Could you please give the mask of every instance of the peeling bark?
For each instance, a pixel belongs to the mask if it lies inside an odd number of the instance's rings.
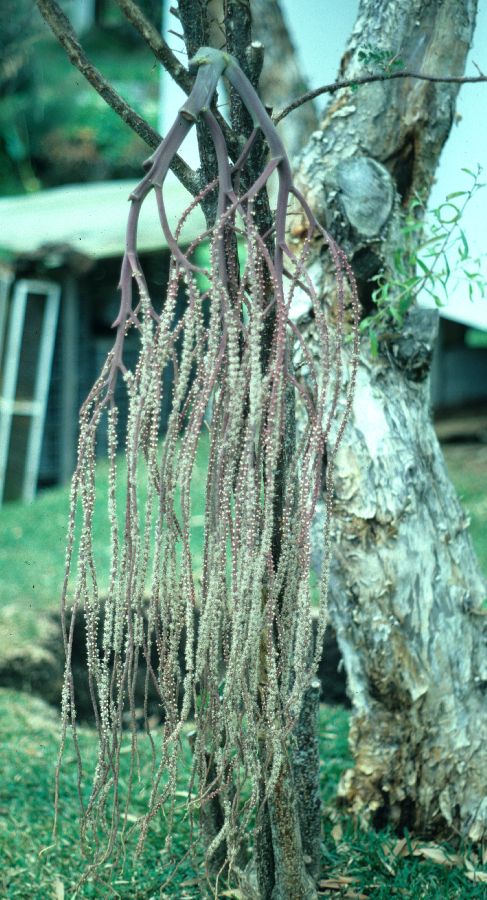
[[[347,670],[349,692],[355,709],[350,741],[356,765],[343,779],[340,794],[356,812],[368,815],[378,824],[388,821],[432,835],[458,830],[476,841],[482,837],[487,820],[485,785],[487,766],[487,718],[486,709],[487,667],[485,617],[481,608],[487,590],[479,571],[468,532],[468,521],[451,486],[429,416],[427,379],[417,377],[417,367],[403,369],[385,359],[367,362],[364,354],[354,405],[354,423],[338,456],[336,468],[335,547],[331,593],[332,615]],[[434,313],[415,311],[403,340],[408,343],[406,363],[424,348],[431,349]]]
[[[371,358],[364,341],[352,418],[336,459],[334,556],[331,577],[330,610],[347,670],[349,691],[353,706],[351,745],[356,765],[341,781],[340,796],[356,814],[377,824],[391,823],[432,835],[456,832],[477,841],[486,836],[485,774],[487,770],[487,619],[482,606],[486,592],[468,533],[468,523],[449,480],[429,414],[428,372],[435,335],[435,314],[413,309],[402,333],[389,334],[377,359]],[[427,195],[452,122],[457,88],[405,80],[340,91],[328,107],[320,134],[314,134],[301,159],[299,179],[315,212],[344,246],[353,262],[365,310],[370,304],[370,278],[380,270],[397,244],[402,204],[417,190]],[[351,79],[360,72],[356,51],[366,44],[400,53],[407,67],[434,74],[461,74],[473,32],[476,8],[475,0],[362,0],[355,28],[342,61],[342,75]],[[333,304],[333,288],[325,270],[320,271],[324,301]],[[313,326],[310,318],[307,329],[311,347]]]

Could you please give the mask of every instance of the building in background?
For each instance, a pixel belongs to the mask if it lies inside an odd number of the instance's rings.
[[[135,184],[121,181],[59,188],[0,200],[0,220],[3,224],[0,247],[0,502],[13,499],[32,500],[38,487],[67,481],[72,473],[76,458],[78,410],[96,378],[114,341],[112,326],[119,309],[118,280],[125,242],[125,227],[128,210],[127,198]],[[142,209],[138,233],[139,254],[156,308],[162,306],[169,265],[169,255],[159,222],[155,202],[150,197]],[[170,223],[174,227],[190,196],[175,179],[169,178],[165,190]],[[183,231],[182,243],[189,243],[205,229],[202,212],[194,211]],[[137,334],[128,334],[124,354],[127,365],[134,361],[138,348]],[[127,417],[122,385],[119,427],[122,435]],[[166,401],[169,413],[171,371],[168,365]],[[185,304],[181,294],[179,309]]]

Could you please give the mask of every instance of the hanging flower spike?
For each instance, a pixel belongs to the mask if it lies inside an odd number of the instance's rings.
[[[82,810],[83,834],[91,845],[92,863],[84,877],[123,848],[123,834],[136,828],[139,848],[161,807],[171,823],[181,776],[180,753],[184,726],[194,716],[193,768],[187,785],[189,819],[197,806],[202,823],[218,805],[218,826],[206,851],[207,871],[236,869],[244,833],[262,799],[263,782],[269,797],[281,776],[288,738],[320,654],[311,659],[310,527],[322,485],[322,460],[326,445],[329,464],[326,496],[330,518],[333,458],[350,409],[355,370],[350,373],[340,421],[336,415],[344,378],[340,349],[347,326],[353,332],[357,358],[358,304],[352,276],[342,253],[319,224],[293,182],[289,161],[275,128],[248,79],[230,55],[203,47],[191,61],[196,83],[164,141],[146,163],[146,174],[132,193],[120,282],[121,296],[114,346],[82,409],[78,459],[73,481],[63,600],[66,670],[63,698],[63,750],[69,723],[76,739],[76,695],[71,668],[75,616],[84,615],[91,692],[100,739],[98,761],[89,797]],[[190,205],[174,234],[169,226],[163,188],[171,161],[199,116],[205,120],[215,151],[219,176],[213,185],[205,185],[195,202],[217,189],[216,221],[184,251],[179,241],[182,224],[196,203]],[[154,190],[161,227],[171,255],[169,283],[161,313],[154,310],[137,251],[137,229],[141,206]],[[105,600],[101,603],[100,575],[91,537],[96,499],[95,440],[105,411],[108,415],[110,561]],[[221,75],[229,80],[253,117],[255,128],[236,164],[231,167],[224,138],[210,107]],[[153,778],[146,792],[146,812],[131,827],[138,744],[136,686],[140,662],[145,663],[144,730],[153,752]],[[195,462],[210,404],[202,570],[198,579],[190,528]],[[338,273],[338,308],[330,325],[306,268],[316,236],[330,251]],[[315,366],[289,310],[296,290],[309,294],[322,356],[321,368]],[[273,247],[255,223],[254,204],[275,171],[278,181]],[[286,214],[291,195],[299,202],[309,227],[301,251],[296,256],[286,243]],[[254,182],[240,191],[241,176],[259,130],[267,143],[270,157]],[[116,382],[119,372],[125,381],[129,406],[123,457],[118,457]],[[131,329],[141,336],[137,365],[129,372],[123,361],[124,340]],[[166,368],[173,363],[171,409],[162,441],[161,414]],[[156,742],[147,723],[150,691],[161,709],[162,726]],[[306,426],[295,440],[292,407],[296,399],[306,407]],[[308,370],[305,380],[292,370],[292,347],[301,346]],[[120,783],[120,754],[128,740],[133,757],[129,777]],[[210,248],[208,270],[194,264],[192,254],[206,240]],[[321,595],[319,639],[326,620],[326,564]],[[176,304],[181,285],[186,293],[185,311],[176,322]],[[117,499],[118,471],[125,465],[123,507]],[[77,564],[74,551],[78,506],[81,510]],[[245,247],[245,265],[238,265],[237,244]],[[132,284],[135,279],[139,299],[134,307]],[[100,825],[107,839],[100,843]]]

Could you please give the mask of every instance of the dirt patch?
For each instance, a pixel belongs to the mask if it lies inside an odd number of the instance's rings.
[[[0,659],[0,686],[26,692],[40,697],[56,708],[60,706],[65,660],[64,646],[59,615],[47,614],[41,628],[45,640],[37,647],[27,644],[11,652],[5,652]],[[346,679],[341,656],[333,629],[328,628],[318,675],[322,684],[322,702],[350,706],[346,693]],[[75,687],[77,716],[80,721],[93,724],[94,716],[87,667],[84,618],[78,615],[74,630],[72,654],[72,668]],[[142,725],[147,671],[145,661],[141,658],[135,692],[135,702]],[[149,717],[162,719],[161,700],[153,684],[149,678],[147,703]],[[151,663],[153,670],[157,672],[157,657],[155,651]],[[184,666],[184,645],[180,651],[180,665]]]

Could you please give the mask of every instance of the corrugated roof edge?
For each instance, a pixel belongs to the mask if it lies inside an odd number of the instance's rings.
[[[125,180],[121,181],[71,185],[43,190],[36,193],[0,199],[0,259],[11,263],[20,258],[40,258],[48,254],[60,254],[64,260],[71,254],[94,259],[123,255],[128,207],[127,199],[137,182]],[[148,197],[142,208],[138,233],[138,246],[141,253],[167,249],[167,243],[161,230],[155,201]],[[169,177],[164,187],[169,223],[174,230],[180,216],[191,201],[190,195],[174,177]],[[198,207],[191,215],[182,233],[181,244],[189,243],[205,230],[205,221],[201,211]]]

